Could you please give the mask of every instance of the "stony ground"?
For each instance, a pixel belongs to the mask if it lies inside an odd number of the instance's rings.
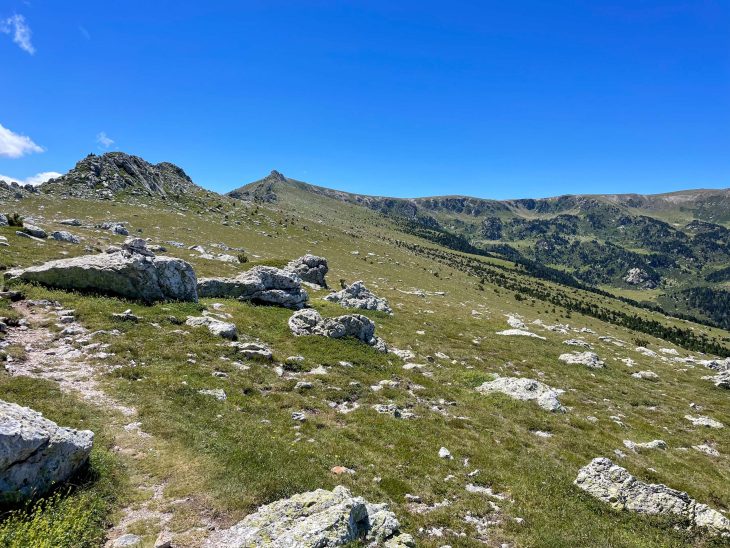
[[[399,353],[384,354],[356,341],[294,336],[286,325],[292,311],[222,299],[203,299],[200,304],[162,303],[149,306],[122,300],[18,285],[29,299],[13,305],[16,316],[26,318],[28,325],[10,329],[3,342],[7,359],[0,383],[0,398],[40,408],[49,418],[70,427],[92,426],[99,435],[92,464],[105,460],[99,476],[118,478],[102,524],[107,543],[131,533],[150,546],[169,535],[182,546],[194,546],[263,505],[295,494],[340,484],[372,502],[388,502],[404,528],[423,546],[644,546],[723,545],[680,520],[615,511],[573,484],[579,470],[596,457],[608,457],[646,483],[663,483],[725,513],[729,506],[730,453],[728,391],[703,378],[714,374],[705,355],[536,300],[515,298],[514,293],[487,283],[479,290],[477,280],[391,243],[399,234],[356,209],[337,215],[322,209],[243,206],[217,213],[42,198],[10,206],[51,229],[60,218],[81,217],[85,226],[68,229],[84,239],[79,244],[18,238],[10,228],[0,230],[11,245],[0,249],[3,265],[24,265],[101,248],[124,239],[94,225],[113,220],[192,263],[199,275],[233,275],[255,264],[282,264],[309,251],[329,258],[329,286],[361,279],[374,294],[387,300],[393,312],[363,311],[377,324],[376,334]],[[245,358],[224,339],[183,323],[186,317],[205,313],[235,324],[242,340],[259,342],[273,351],[273,361]],[[556,397],[565,412],[546,411],[537,401],[513,399],[499,391],[476,390],[497,376],[535,380],[560,392]],[[309,289],[311,305],[326,318],[346,312],[340,305],[323,300],[329,291]],[[187,248],[198,245],[213,253],[232,255],[245,251],[251,262],[241,265]],[[122,321],[112,316],[129,308],[139,322]],[[729,334],[692,325],[698,332],[726,339]],[[701,425],[701,416],[720,422],[724,429]],[[666,446],[641,446],[656,439]],[[93,489],[96,479],[78,489]]]

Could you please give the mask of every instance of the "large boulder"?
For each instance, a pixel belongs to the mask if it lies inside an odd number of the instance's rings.
[[[286,270],[293,272],[300,277],[302,281],[326,289],[327,285],[325,277],[328,271],[328,266],[326,258],[307,254],[288,263]]]
[[[80,239],[76,236],[67,231],[54,231],[50,234],[50,238],[54,240],[60,241],[77,244],[80,242]]]
[[[8,222],[7,216],[4,214],[0,214],[0,226],[8,226],[9,223]]]
[[[88,459],[93,443],[94,433],[87,430],[81,431],[60,427],[34,410],[0,400],[0,504],[16,503],[47,492],[53,485],[68,480]]]
[[[706,528],[709,532],[730,538],[730,520],[717,511],[692,499],[687,493],[670,488],[662,484],[647,484],[637,479],[626,470],[606,458],[596,458],[580,470],[574,483],[579,487],[593,496],[617,509],[652,515],[674,515],[686,519],[695,526]]]
[[[326,296],[325,300],[332,302],[338,302],[342,307],[350,308],[381,311],[392,315],[392,311],[387,301],[383,298],[378,298],[367,289],[362,281],[357,281],[340,291]]]
[[[34,225],[25,224],[21,230],[26,234],[33,237],[38,238],[44,239],[48,237],[47,232],[41,228]]]
[[[233,278],[203,278],[198,281],[198,295],[202,297],[223,298],[231,298],[298,309],[304,306],[308,298],[307,292],[302,289],[299,276],[291,272],[273,267],[265,266],[257,266]]]
[[[320,489],[295,495],[263,506],[229,529],[216,532],[208,540],[206,546],[220,548],[238,548],[258,546],[268,546],[274,548],[326,548],[353,544],[361,542],[367,545],[390,546],[414,546],[410,535],[400,534],[398,520],[385,504],[372,504],[359,497],[354,497],[344,486],[337,486],[331,491]]]
[[[375,323],[367,317],[358,314],[346,315],[330,318],[323,318],[315,309],[305,309],[294,313],[289,319],[288,324],[294,336],[317,335],[336,339],[350,337],[355,338],[383,352],[388,350],[383,340],[375,336]]]
[[[564,392],[564,390],[552,388],[538,381],[529,378],[509,377],[499,377],[492,381],[484,383],[476,389],[479,393],[487,394],[495,392],[499,392],[518,400],[527,401],[536,401],[539,406],[546,410],[553,412],[564,412],[568,410],[558,401],[558,396]]]
[[[6,278],[39,283],[46,286],[69,290],[90,291],[150,302],[164,300],[197,301],[197,282],[195,274],[190,264],[180,259],[168,257],[157,257],[147,249],[143,239],[128,239],[120,250],[110,253],[83,256],[57,260],[20,270],[13,270],[6,273]]]
[[[195,317],[191,316],[186,318],[186,325],[194,327],[207,327],[211,334],[235,341],[238,338],[235,324],[223,321],[206,316]]]
[[[593,352],[587,351],[585,352],[579,352],[565,353],[560,355],[559,360],[569,364],[575,364],[584,365],[590,368],[601,368],[605,367],[605,363]]]

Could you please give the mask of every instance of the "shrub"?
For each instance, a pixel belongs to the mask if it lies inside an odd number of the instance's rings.
[[[23,217],[21,216],[17,213],[7,214],[8,225],[12,227],[23,227]]]
[[[237,255],[237,256],[239,263],[243,264],[248,262],[249,259],[248,258],[245,253],[242,252]]]

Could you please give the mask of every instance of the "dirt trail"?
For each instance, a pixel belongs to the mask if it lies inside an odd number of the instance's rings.
[[[155,438],[142,430],[140,422],[136,421],[137,410],[118,401],[104,391],[99,379],[100,375],[110,372],[119,366],[98,364],[100,358],[106,361],[114,356],[106,352],[107,346],[93,339],[104,332],[90,332],[77,322],[73,310],[64,309],[56,303],[45,301],[21,301],[12,305],[26,320],[25,325],[9,329],[6,340],[9,344],[21,346],[26,351],[23,360],[9,360],[4,367],[11,375],[32,377],[57,382],[62,391],[71,393],[107,411],[114,417],[107,426],[115,442],[114,449],[127,464],[133,484],[139,491],[138,501],[122,510],[117,524],[109,530],[106,546],[113,547],[117,539],[133,530],[146,536],[158,534],[154,546],[161,548],[167,546],[198,546],[215,525],[209,516],[203,514],[191,499],[171,500],[164,495],[166,483],[148,475],[136,473],[136,462],[160,451]],[[175,533],[169,527],[178,514],[180,523],[192,525],[186,530]],[[47,327],[55,322],[61,330],[59,335]]]

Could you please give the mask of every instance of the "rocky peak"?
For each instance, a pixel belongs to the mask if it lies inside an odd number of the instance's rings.
[[[199,189],[181,168],[169,162],[152,164],[139,157],[121,152],[112,152],[101,155],[90,154],[76,164],[74,168],[64,175],[41,185],[44,192],[57,192],[74,196],[82,196],[111,197],[120,192],[128,192],[132,194],[166,196],[179,196]]]

